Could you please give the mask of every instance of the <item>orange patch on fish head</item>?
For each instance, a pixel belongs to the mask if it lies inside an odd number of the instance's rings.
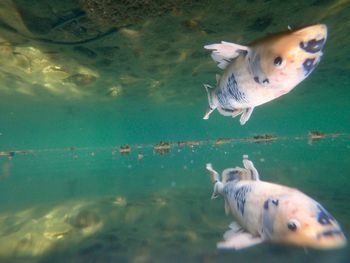
[[[339,225],[332,215],[327,212],[322,206],[313,200],[302,194],[302,195],[285,196],[279,199],[278,207],[272,207],[274,210],[274,221],[272,235],[272,240],[283,243],[306,247],[311,247],[321,249],[326,249],[337,248],[345,246],[347,242],[345,237]],[[289,199],[290,202],[285,202]]]
[[[281,88],[285,90],[289,90],[293,88],[310,74],[320,61],[322,54],[322,50],[327,38],[327,26],[320,24],[282,33],[276,34],[261,40],[253,44],[253,47],[259,55],[261,70],[269,81],[269,86],[275,88]]]

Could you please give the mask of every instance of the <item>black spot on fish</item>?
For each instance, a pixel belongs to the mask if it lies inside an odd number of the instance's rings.
[[[221,108],[223,111],[233,113],[234,111],[234,109]]]
[[[306,44],[303,42],[300,43],[300,48],[304,50],[309,53],[313,53],[313,54],[318,52],[322,50],[325,43],[325,38],[323,38],[319,40],[313,39],[307,42]]]
[[[332,220],[333,222],[334,220],[333,216],[331,216],[322,206],[318,205],[319,213],[318,211],[317,217],[317,221],[322,225],[330,225]]]
[[[254,79],[254,81],[258,83],[259,84],[260,84],[259,77],[255,76]]]
[[[251,187],[249,186],[244,186],[240,187],[234,191],[234,195],[233,196],[236,201],[237,209],[241,212],[242,216],[244,215],[244,211],[246,199],[246,194],[251,191]]]
[[[227,99],[227,97],[223,91],[221,90],[223,89],[219,89],[217,92],[217,97],[220,104],[224,107],[229,107],[230,105]]]
[[[239,171],[237,170],[231,169],[233,170],[230,170],[227,174],[226,178],[226,182],[237,180],[239,177]]]
[[[333,230],[328,230],[324,232],[322,232],[322,234],[318,237],[323,236],[327,237],[331,236],[338,235],[343,235],[342,231],[337,229],[336,230],[332,229]]]
[[[304,75],[307,76],[312,72],[315,67],[316,67],[317,63],[315,64],[314,65],[315,58],[309,58],[305,60],[303,64]]]
[[[235,101],[240,102],[246,102],[245,94],[243,92],[239,91],[237,82],[233,73],[228,79],[227,86],[228,96],[234,99]]]
[[[264,206],[263,206],[265,210],[268,210],[269,206],[269,200],[267,200],[264,202]]]
[[[279,200],[277,199],[275,199],[271,201],[275,206],[278,206],[279,204]]]
[[[265,78],[267,79],[264,79],[262,83],[265,84],[269,84],[269,79]]]

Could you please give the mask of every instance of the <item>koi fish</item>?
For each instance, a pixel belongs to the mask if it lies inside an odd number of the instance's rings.
[[[220,180],[219,175],[213,168],[211,164],[207,164],[205,168],[209,171],[214,187],[212,198],[216,198],[219,194],[223,196],[225,200],[225,211],[232,214],[236,221],[229,225],[229,230],[223,235],[224,241],[217,243],[217,247],[221,249],[240,249],[252,246],[267,241],[320,249],[324,249],[339,248],[345,246],[347,242],[345,237],[341,228],[333,216],[317,202],[308,196],[296,189],[276,184],[260,181],[258,172],[251,161],[245,155],[243,161],[244,168],[237,167],[225,169],[222,174],[222,183]]]
[[[319,63],[323,54],[322,51],[327,38],[327,27],[323,24],[318,24],[269,36],[254,42],[247,46],[222,41],[220,44],[213,44],[204,46],[205,49],[212,50],[211,56],[214,61],[218,62],[218,67],[224,70],[222,76],[216,75],[216,89],[207,84],[204,85],[208,94],[209,107],[203,119],[208,119],[210,114],[216,109],[223,115],[235,117],[241,114],[240,120],[240,124],[243,125],[248,121],[255,107],[261,105],[277,98],[289,92],[298,84],[311,74]]]

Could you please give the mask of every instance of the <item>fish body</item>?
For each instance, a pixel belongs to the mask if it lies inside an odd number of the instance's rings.
[[[204,85],[208,94],[209,107],[203,119],[208,119],[210,114],[216,109],[223,115],[235,117],[241,114],[240,123],[243,125],[248,121],[255,107],[268,102],[281,96],[289,92],[309,75],[319,63],[323,54],[322,51],[327,38],[327,25],[319,24],[295,30],[291,30],[273,35],[262,39],[245,46],[227,42],[223,42],[216,44],[206,45],[205,48],[212,51],[211,55],[214,61],[218,62],[218,67],[224,70],[222,76],[217,75],[215,89],[208,85]]]
[[[271,242],[323,249],[339,248],[345,246],[347,242],[342,230],[338,223],[330,213],[326,210],[316,201],[299,190],[285,186],[268,182],[260,181],[258,173],[252,162],[244,157],[243,163],[245,168],[236,167],[227,169],[223,171],[221,181],[218,173],[212,168],[211,164],[207,164],[207,169],[210,173],[214,187],[213,199],[222,194],[225,200],[225,211],[233,216],[235,220],[229,227],[230,229],[224,233],[224,241],[217,243],[218,248],[226,248],[241,249],[267,241]]]

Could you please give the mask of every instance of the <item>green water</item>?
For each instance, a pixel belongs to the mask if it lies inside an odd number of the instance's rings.
[[[325,262],[344,263],[350,261],[349,249],[322,251],[284,246],[277,244],[264,244],[240,251],[218,251],[215,246],[233,218],[225,215],[223,199],[211,200],[212,186],[204,165],[210,161],[217,170],[241,165],[242,155],[248,154],[264,180],[298,188],[324,205],[340,223],[347,237],[350,232],[349,192],[350,186],[350,98],[349,57],[350,3],[346,1],[296,1],[292,3],[276,1],[147,1],[136,1],[137,5],[124,11],[128,1],[99,1],[98,7],[95,0],[53,2],[43,1],[2,0],[0,4],[0,262],[294,262]],[[287,25],[297,26],[325,22],[330,32],[320,66],[292,92],[270,103],[257,107],[246,126],[239,125],[239,120],[213,113],[207,122],[202,119],[208,103],[202,83],[214,84],[215,76],[219,71],[202,45],[223,40],[244,44],[269,33],[285,30]],[[162,141],[170,147],[161,152],[154,147]],[[120,154],[121,145],[129,145],[131,153]],[[309,131],[321,132],[321,138],[313,139]],[[266,134],[273,137],[272,141],[256,140]]]

